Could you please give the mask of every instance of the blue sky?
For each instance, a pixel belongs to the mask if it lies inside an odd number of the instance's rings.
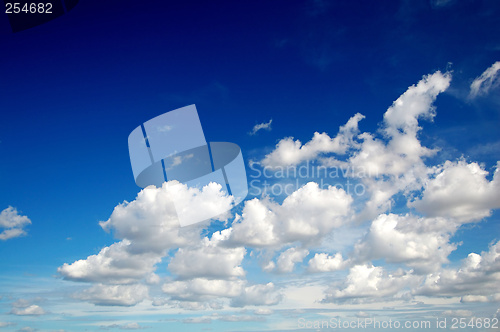
[[[333,318],[413,321],[461,318],[499,318],[499,240],[500,175],[494,176],[500,156],[499,114],[500,4],[495,1],[363,1],[181,2],[81,1],[72,11],[48,23],[12,34],[5,15],[0,18],[0,113],[0,331],[81,331],[133,329],[195,331],[281,331],[308,330],[300,324]],[[159,114],[195,103],[207,141],[234,142],[241,147],[251,190],[247,200],[232,210],[232,217],[203,224],[164,238],[154,233],[132,233],[131,226],[166,217],[165,188],[142,190],[134,182],[126,138],[134,128]],[[278,175],[280,169],[310,170],[321,165],[333,170],[367,171],[357,176]],[[219,262],[218,272],[199,263]],[[347,191],[347,182],[358,186],[359,192]],[[112,213],[116,207],[123,210],[124,220]]]

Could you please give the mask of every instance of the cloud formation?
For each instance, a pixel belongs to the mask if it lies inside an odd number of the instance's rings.
[[[433,296],[438,296],[451,297],[456,296],[461,297],[462,302],[479,302],[500,301],[500,292],[497,285],[500,284],[500,241],[489,246],[488,252],[481,252],[481,254],[471,253],[463,260],[459,268],[455,269],[448,268],[427,276],[424,282],[419,288],[415,290],[415,294]]]
[[[356,114],[332,137],[325,133],[315,133],[312,139],[304,144],[292,138],[281,139],[273,151],[263,157],[261,166],[271,168],[295,166],[312,161],[324,166],[363,171],[343,174],[347,178],[353,178],[366,189],[366,195],[361,198],[335,186],[321,186],[311,180],[280,201],[266,195],[245,201],[233,218],[228,215],[221,216],[217,225],[206,223],[180,228],[170,195],[190,204],[201,204],[208,208],[231,207],[231,198],[223,195],[220,187],[210,185],[198,191],[166,184],[161,188],[148,187],[141,191],[133,202],[118,205],[108,220],[99,223],[104,230],[112,232],[118,241],[96,254],[60,267],[58,271],[65,279],[93,283],[90,288],[74,295],[78,299],[99,305],[133,306],[148,299],[155,306],[168,306],[188,310],[214,310],[252,306],[262,306],[254,312],[262,316],[271,312],[269,308],[286,299],[286,287],[275,280],[291,274],[301,276],[306,287],[321,279],[322,294],[311,300],[315,303],[369,303],[389,301],[409,301],[417,297],[461,297],[462,303],[499,301],[500,296],[494,287],[498,282],[498,243],[479,255],[472,252],[457,270],[449,266],[449,255],[461,244],[452,238],[463,225],[480,222],[499,207],[500,186],[498,176],[499,162],[492,177],[479,163],[462,159],[429,166],[429,159],[439,151],[424,146],[419,137],[422,120],[432,121],[436,114],[434,102],[450,85],[452,74],[436,71],[409,87],[386,111],[377,133],[361,132],[357,125],[365,116]],[[185,319],[190,323],[221,321],[254,320],[250,317],[229,315],[225,318],[210,316]],[[156,270],[162,260],[167,266],[167,274]],[[257,264],[261,269],[258,281],[253,279]],[[346,234],[355,230],[356,236]],[[393,207],[397,198],[398,208]]]
[[[271,120],[270,118],[269,122],[265,123],[256,124],[253,128],[251,132],[249,132],[249,135],[255,135],[258,131],[262,130],[271,131],[272,118]]]
[[[319,188],[317,183],[309,182],[286,198],[281,205],[268,199],[254,199],[245,202],[242,214],[235,219],[228,241],[234,244],[260,248],[267,247],[274,247],[279,248],[285,245],[298,241],[305,244],[317,241],[333,230],[349,222],[350,207],[353,199],[344,190],[331,186],[326,189]]]
[[[498,79],[498,73],[500,70],[500,61],[497,61],[493,64],[471,83],[470,88],[469,98],[472,99],[482,95],[488,94],[490,90],[496,88],[500,83]]]
[[[332,153],[343,154],[352,144],[352,139],[358,132],[358,122],[365,117],[358,113],[349,119],[345,125],[340,127],[338,135],[332,139],[328,134],[315,132],[313,137],[310,141],[303,145],[299,140],[295,140],[291,137],[280,140],[272,152],[265,156],[261,163],[265,166],[273,168],[274,167],[296,165],[307,160],[311,160],[316,158],[320,155],[326,153]]]
[[[6,240],[26,235],[27,234],[24,227],[31,224],[31,220],[27,216],[19,215],[17,209],[11,206],[9,206],[0,213],[0,228],[1,232],[0,235],[0,240]]]
[[[15,315],[22,316],[38,316],[46,314],[45,310],[43,308],[36,304],[34,304],[30,301],[24,299],[20,299],[18,300],[12,304],[12,308],[10,313]]]

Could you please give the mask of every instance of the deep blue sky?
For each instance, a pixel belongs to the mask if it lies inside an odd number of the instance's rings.
[[[34,28],[16,33],[10,33],[5,14],[0,20],[0,212],[10,204],[32,220],[27,237],[0,242],[1,271],[6,275],[24,273],[50,277],[61,264],[83,258],[114,242],[112,236],[102,231],[97,222],[107,219],[116,205],[124,200],[133,200],[139,190],[134,181],[128,156],[127,137],[136,126],[162,113],[195,103],[208,141],[229,141],[239,144],[247,161],[270,151],[280,138],[292,136],[304,142],[310,139],[315,131],[334,134],[356,111],[366,115],[359,128],[375,133],[384,112],[399,95],[426,74],[449,69],[453,71],[452,86],[436,102],[438,113],[433,123],[425,123],[421,141],[429,145],[445,148],[447,154],[436,156],[437,161],[464,156],[484,163],[489,171],[499,158],[498,152],[478,151],[475,147],[499,141],[500,100],[497,95],[472,102],[465,101],[470,83],[500,57],[500,2],[496,1],[247,1],[164,1],[83,0],[64,16]],[[254,125],[271,120],[274,130],[254,136],[247,135]]]

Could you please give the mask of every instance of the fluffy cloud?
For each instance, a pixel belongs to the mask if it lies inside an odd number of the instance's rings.
[[[393,196],[400,192],[407,194],[412,191],[420,190],[428,175],[428,170],[424,162],[424,158],[431,156],[437,152],[421,145],[418,136],[420,129],[418,120],[425,119],[432,120],[435,115],[435,110],[433,103],[438,95],[448,88],[451,80],[451,74],[438,72],[425,76],[415,85],[408,88],[385,112],[381,129],[382,137],[366,132],[359,134],[358,123],[364,116],[357,113],[345,126],[341,127],[336,137],[332,139],[326,134],[315,133],[313,139],[304,144],[289,138],[281,140],[273,151],[262,160],[261,164],[267,167],[274,167],[292,165],[296,165],[307,160],[317,160],[325,166],[351,169],[368,193],[369,198],[364,204],[364,209],[357,215],[356,220],[363,221],[370,220],[391,208]],[[347,160],[341,161],[336,156],[348,153]],[[346,176],[352,176],[350,172],[346,172]]]
[[[316,253],[314,257],[308,261],[308,272],[330,272],[335,271],[342,270],[346,268],[349,262],[343,259],[341,253],[336,253],[333,257],[325,253]]]
[[[75,297],[82,300],[90,302],[97,305],[124,306],[132,306],[142,301],[148,297],[148,290],[147,286],[139,284],[135,285],[111,285],[97,284],[75,295]]]
[[[139,192],[135,200],[129,203],[125,202],[116,207],[108,220],[99,224],[106,231],[112,230],[117,238],[131,240],[130,252],[152,252],[163,253],[165,249],[175,248],[198,241],[202,223],[193,227],[180,227],[172,196],[176,195],[176,202],[180,203],[184,199],[184,205],[198,206],[202,211],[205,207],[216,206],[230,207],[231,199],[222,194],[220,186],[214,183],[204,187],[201,191],[195,188],[189,188],[180,184],[172,185],[164,183],[162,188],[148,187]]]
[[[265,123],[256,124],[253,128],[251,132],[248,134],[253,135],[254,135],[260,130],[265,130],[270,131],[271,129],[272,119],[270,119],[269,122]]]
[[[277,260],[277,270],[281,273],[285,273],[292,272],[294,268],[296,263],[302,262],[304,258],[308,255],[309,251],[305,249],[297,248],[290,248],[285,251],[281,253]]]
[[[202,228],[202,223],[188,227],[179,227],[175,208],[172,202],[172,188],[165,183],[160,189],[152,186],[143,189],[131,203],[125,202],[116,207],[108,220],[100,223],[101,227],[107,231],[112,230],[115,236],[123,240],[102,249],[98,254],[59,267],[58,272],[66,279],[76,281],[92,282],[99,283],[77,295],[77,298],[101,305],[133,305],[141,301],[147,296],[147,287],[140,282],[143,280],[149,283],[159,283],[159,277],[154,273],[156,266],[168,252],[172,248],[195,246],[201,241],[200,233]],[[204,206],[211,205],[218,206],[227,204],[228,200],[227,196],[220,194],[220,187],[208,185],[201,190],[191,189],[177,184],[174,189],[177,200],[194,196],[204,201]],[[180,251],[178,260],[186,259],[187,251]],[[244,254],[244,248],[242,253],[234,253],[238,259]],[[182,271],[177,267],[176,272],[187,274],[187,270]],[[224,257],[224,253],[219,252],[217,257]],[[236,270],[241,275],[243,271]]]
[[[447,257],[452,251],[456,249],[456,245],[449,243],[449,239],[456,229],[456,225],[443,218],[419,218],[409,215],[382,214],[373,221],[367,234],[362,241],[355,246],[355,257],[359,260],[385,259],[389,263],[403,263],[413,268],[420,273],[426,273],[434,271],[440,268],[442,264],[448,262]]]
[[[26,235],[27,234],[23,227],[31,224],[31,220],[27,216],[19,215],[17,209],[11,206],[9,206],[0,213],[0,231],[2,231],[0,234],[0,240],[6,240]]]
[[[236,297],[232,299],[231,305],[235,307],[243,307],[249,305],[274,305],[279,303],[282,299],[282,294],[276,290],[274,284],[270,282],[266,284],[258,284],[245,287],[241,293]]]
[[[470,88],[469,98],[474,98],[479,95],[483,95],[488,93],[491,89],[496,87],[499,85],[498,74],[500,70],[500,61],[497,61],[491,66],[487,69],[478,77],[471,83]]]
[[[233,280],[196,278],[189,280],[179,280],[165,283],[162,287],[163,292],[169,296],[171,300],[184,302],[189,301],[199,307],[201,301],[208,303],[212,300],[225,298],[231,300],[230,305],[236,307],[243,307],[249,305],[273,305],[278,303],[281,299],[281,295],[275,288],[273,283],[264,284],[248,285],[248,281],[239,279]]]
[[[418,131],[418,118],[428,118],[432,119],[435,115],[435,111],[432,105],[438,94],[446,90],[449,86],[451,79],[450,73],[443,74],[438,71],[431,75],[424,76],[417,84],[408,88],[406,92],[402,94],[384,114],[385,132],[392,137],[399,137],[397,131],[400,130],[404,133],[414,133]]]
[[[417,280],[414,276],[407,272],[399,270],[391,274],[387,273],[382,267],[376,267],[372,265],[356,265],[351,268],[347,277],[340,289],[338,286],[332,287],[327,291],[323,302],[351,302],[355,303],[382,300],[385,298],[400,298],[406,296],[407,291],[403,290],[411,284],[414,284]]]
[[[461,222],[477,221],[490,215],[492,210],[500,207],[500,170],[500,161],[497,164],[492,182],[486,179],[488,172],[484,170],[476,163],[469,163],[462,160],[455,162],[446,161],[444,165],[435,169],[435,177],[426,182],[422,198],[410,203],[410,206],[414,207],[421,212],[429,216],[436,216],[449,217]]]
[[[64,278],[68,280],[90,282],[100,282],[121,284],[132,283],[141,279],[152,273],[155,269],[155,265],[161,261],[162,254],[157,254],[153,252],[138,253],[130,252],[131,240],[124,240],[104,248],[96,255],[92,255],[83,260],[78,260],[71,264],[66,263],[57,270]]]
[[[318,156],[325,153],[333,153],[344,154],[347,149],[351,147],[353,138],[358,132],[358,122],[365,117],[359,113],[350,118],[346,125],[340,127],[338,135],[334,138],[330,138],[326,133],[321,133],[316,132],[311,140],[304,145],[298,140],[293,141],[293,138],[285,138],[278,142],[275,149],[262,160],[263,166],[273,167],[295,165],[299,164],[304,161],[314,159]]]
[[[65,279],[98,283],[75,296],[80,299],[101,305],[134,305],[149,297],[150,290],[145,284],[161,284],[162,297],[153,296],[153,306],[168,305],[190,310],[220,309],[228,305],[235,307],[275,305],[283,299],[280,290],[272,283],[255,284],[245,279],[244,261],[249,247],[248,259],[263,258],[264,271],[291,272],[311,252],[323,247],[307,263],[307,272],[329,272],[349,269],[346,279],[336,283],[326,291],[323,302],[370,302],[409,298],[413,295],[434,296],[462,296],[462,302],[486,302],[500,299],[494,285],[498,284],[498,243],[487,253],[471,254],[458,270],[441,268],[457,245],[449,241],[462,224],[475,221],[490,215],[492,209],[500,207],[495,198],[500,196],[498,173],[499,163],[492,181],[487,180],[487,172],[477,164],[463,161],[451,162],[432,168],[425,164],[426,158],[438,152],[422,145],[418,137],[420,119],[432,120],[435,115],[434,102],[437,96],[448,88],[451,78],[449,73],[436,72],[423,78],[398,98],[386,111],[378,134],[359,133],[358,122],[365,117],[359,114],[354,115],[333,139],[325,133],[315,133],[311,141],[304,144],[292,138],[284,138],[260,163],[266,167],[297,165],[307,160],[316,160],[324,164],[364,171],[357,179],[366,189],[368,196],[356,202],[345,190],[334,187],[323,188],[311,181],[278,203],[267,196],[246,201],[230,227],[203,238],[201,231],[211,233],[213,228],[203,229],[208,223],[180,228],[172,200],[172,195],[189,206],[195,203],[210,209],[229,208],[232,202],[217,186],[211,185],[201,191],[189,190],[182,185],[145,188],[131,203],[126,202],[116,207],[108,220],[100,223],[104,230],[112,232],[120,241],[85,259],[59,267],[59,272]],[[345,260],[337,250],[330,252],[326,239],[336,237],[338,229],[352,225],[367,231]],[[156,273],[156,266],[167,254],[172,256],[168,266],[171,276],[161,279]],[[388,214],[398,193],[407,203],[405,214]],[[373,259],[394,265],[391,270],[373,265]],[[406,211],[413,208],[423,216],[417,216]],[[204,317],[205,321],[218,319]],[[190,213],[199,213],[195,208]]]
[[[15,315],[24,316],[36,316],[43,315],[46,313],[44,309],[38,305],[34,304],[31,302],[27,300],[23,299],[18,300],[12,304],[12,309],[10,313]]]
[[[162,287],[163,292],[169,295],[173,300],[190,301],[204,301],[221,297],[229,297],[227,298],[238,296],[242,291],[246,282],[238,279],[234,280],[208,279],[204,278],[196,278],[186,281],[174,281],[165,283]]]
[[[297,190],[285,199],[281,205],[266,199],[255,199],[245,202],[242,215],[233,225],[231,234],[228,242],[255,247],[279,247],[297,241],[309,243],[319,239],[334,229],[348,222],[352,198],[343,190],[332,186],[322,190],[315,182],[310,182]]]
[[[500,293],[498,286],[500,283],[500,241],[490,247],[488,251],[480,254],[470,253],[458,269],[447,269],[428,275],[423,283],[415,292],[415,294],[433,296],[462,296],[462,302],[475,302],[500,301]]]
[[[168,267],[168,269],[182,279],[198,277],[211,278],[215,279],[220,278],[224,279],[229,278],[243,277],[245,273],[243,269],[240,265],[245,255],[246,251],[244,247],[226,248],[218,246],[219,242],[226,236],[224,235],[219,239],[220,233],[215,233],[211,240],[204,238],[200,246],[192,248],[180,248],[172,259]]]

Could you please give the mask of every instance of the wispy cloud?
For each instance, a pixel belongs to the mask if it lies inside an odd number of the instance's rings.
[[[271,131],[272,118],[271,120],[270,118],[269,122],[265,123],[256,124],[253,128],[251,132],[249,132],[249,135],[255,135],[258,131],[263,130]]]
[[[471,83],[470,88],[469,98],[472,99],[478,96],[487,94],[490,90],[499,86],[500,82],[498,79],[498,73],[500,70],[500,61],[497,61],[491,66],[487,69],[478,77]]]

